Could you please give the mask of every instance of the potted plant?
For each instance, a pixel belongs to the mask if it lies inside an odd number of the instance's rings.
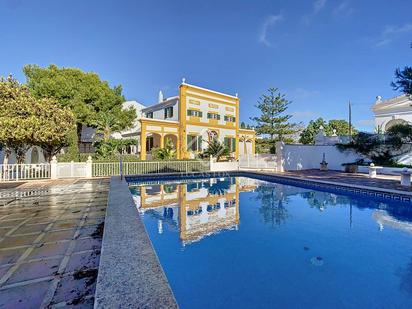
[[[347,173],[357,173],[358,171],[358,165],[362,165],[363,163],[363,159],[361,159],[354,162],[347,163],[343,163],[342,166],[344,167],[344,171]]]

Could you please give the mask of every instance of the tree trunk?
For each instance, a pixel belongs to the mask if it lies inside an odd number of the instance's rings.
[[[77,143],[76,148],[77,146],[77,152],[79,152],[79,146],[81,142],[82,124],[77,123],[76,125],[77,133]]]

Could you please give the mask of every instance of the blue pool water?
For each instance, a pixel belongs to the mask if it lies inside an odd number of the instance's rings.
[[[348,196],[256,180],[249,177],[211,179],[149,183],[129,187],[180,308],[412,308],[412,205],[367,199],[357,196]]]

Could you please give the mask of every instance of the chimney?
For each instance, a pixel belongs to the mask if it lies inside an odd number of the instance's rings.
[[[160,89],[158,97],[158,103],[160,103],[164,101],[164,97],[162,92]]]

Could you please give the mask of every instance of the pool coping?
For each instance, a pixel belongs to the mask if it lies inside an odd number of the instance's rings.
[[[127,182],[119,176],[113,176],[110,180],[110,186],[101,251],[95,298],[94,308],[178,308],[177,303],[141,218],[133,201]]]

